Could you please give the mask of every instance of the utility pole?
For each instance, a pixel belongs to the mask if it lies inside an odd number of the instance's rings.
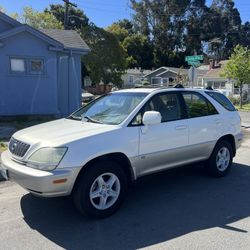
[[[69,6],[73,6],[77,8],[77,5],[73,3],[72,3],[68,0],[63,0],[64,4],[65,2],[65,6],[64,21],[64,29],[66,30],[68,26],[68,17],[69,15],[68,16],[69,12],[68,14],[69,10]]]

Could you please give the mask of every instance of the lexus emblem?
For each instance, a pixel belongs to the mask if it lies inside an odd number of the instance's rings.
[[[11,151],[14,151],[16,149],[17,145],[17,143],[14,143],[11,147]]]

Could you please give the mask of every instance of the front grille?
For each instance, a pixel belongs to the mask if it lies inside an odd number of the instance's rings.
[[[14,155],[19,157],[23,157],[27,151],[29,149],[30,145],[23,142],[17,140],[13,138],[12,137],[9,143],[9,151]]]

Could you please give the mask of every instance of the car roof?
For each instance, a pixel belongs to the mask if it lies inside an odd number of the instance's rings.
[[[167,92],[176,91],[192,91],[204,93],[205,91],[208,92],[216,92],[215,90],[211,90],[200,88],[174,88],[160,87],[158,88],[136,88],[126,89],[115,91],[115,93],[149,93],[147,94],[151,93],[156,92],[154,93],[159,93],[167,91]]]

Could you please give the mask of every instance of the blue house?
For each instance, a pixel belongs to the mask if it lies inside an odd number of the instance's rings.
[[[0,117],[6,116],[29,115],[46,115],[65,116],[81,106],[81,56],[86,55],[90,50],[77,32],[72,30],[38,30],[24,24],[18,22],[0,11]]]

